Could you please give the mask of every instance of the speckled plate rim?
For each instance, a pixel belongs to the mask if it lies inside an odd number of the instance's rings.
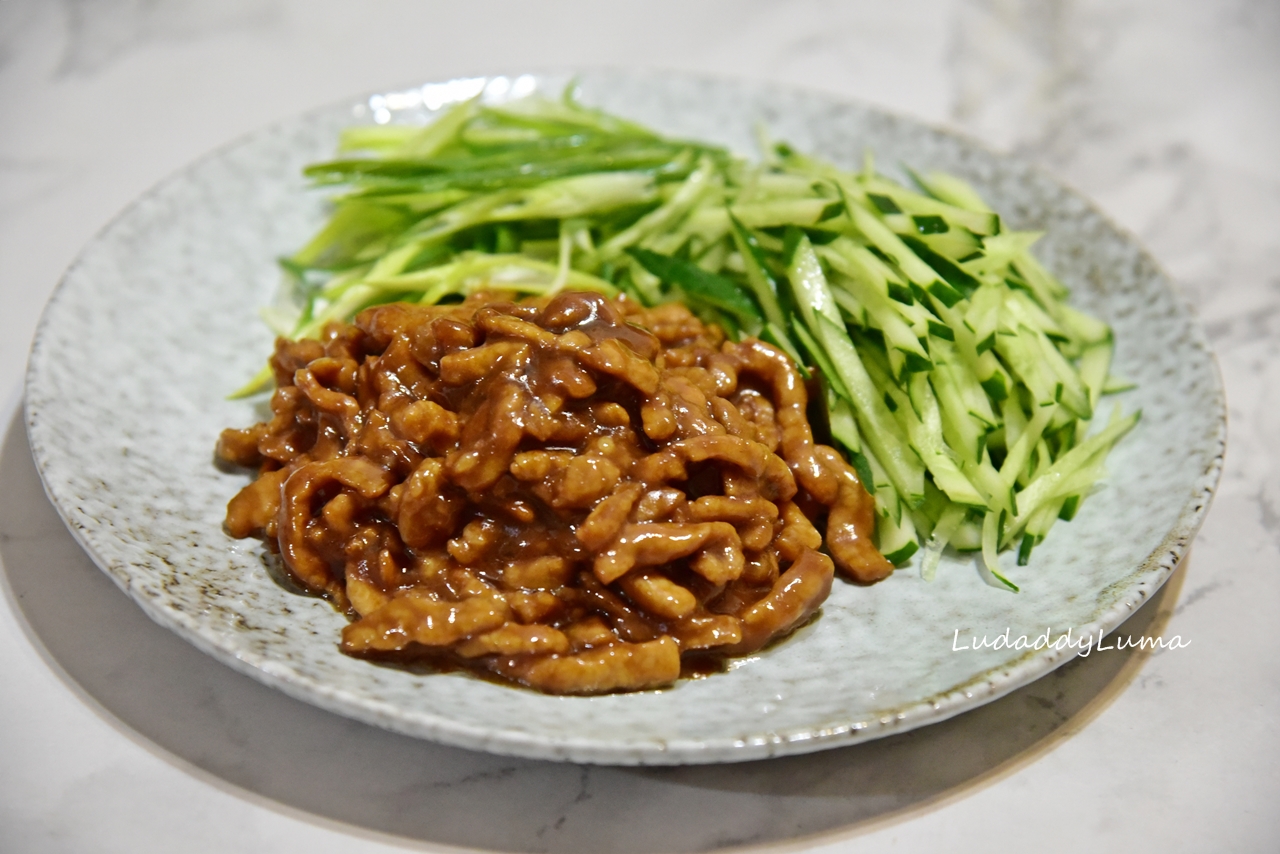
[[[376,726],[461,747],[532,758],[623,765],[667,765],[741,761],[808,752],[876,738],[944,720],[998,698],[1056,669],[1077,653],[1071,648],[1027,651],[936,694],[854,719],[833,719],[801,728],[766,730],[715,740],[656,740],[613,743],[563,733],[554,738],[474,726],[459,720],[425,714],[302,677],[287,665],[245,654],[187,614],[174,611],[143,593],[130,581],[129,570],[104,558],[98,544],[112,533],[80,510],[49,475],[42,410],[31,403],[31,390],[43,382],[46,333],[73,276],[93,245],[103,240],[144,201],[157,195],[189,169],[295,121],[342,106],[368,103],[373,94],[361,99],[348,99],[271,125],[224,144],[150,189],[109,222],[90,242],[68,270],[49,301],[34,340],[27,372],[26,423],[35,459],[46,492],[74,537],[99,567],[154,620],[232,668],[300,700]],[[1209,359],[1214,382],[1215,428],[1200,456],[1209,462],[1196,476],[1192,493],[1166,535],[1131,572],[1112,585],[1113,603],[1079,631],[1079,636],[1111,633],[1158,590],[1180,563],[1205,518],[1222,470],[1226,444],[1226,409],[1220,371],[1190,304],[1135,238],[1078,193],[1036,167],[958,133],[836,95],[780,85],[673,72],[620,71],[606,68],[593,71],[643,78],[683,78],[828,99],[835,104],[849,104],[956,140],[968,148],[1008,161],[1046,178],[1083,202],[1088,212],[1138,250],[1138,254],[1169,287],[1179,310],[1190,321],[1191,347]],[[538,78],[565,79],[571,75],[557,69],[526,72]]]

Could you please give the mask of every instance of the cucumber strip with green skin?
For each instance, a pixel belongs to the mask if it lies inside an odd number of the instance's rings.
[[[1070,337],[1052,316],[1039,306],[1033,298],[1024,291],[1009,288],[1004,290],[1003,310],[1010,319],[1010,324],[1019,323],[1044,334],[1058,343],[1070,341]]]
[[[944,436],[948,444],[962,461],[977,462],[985,445],[986,431],[973,419],[969,417],[968,410],[960,396],[953,378],[940,368],[930,375],[930,382],[941,409]]]
[[[693,257],[694,251],[693,242],[688,235],[675,232],[669,232],[649,236],[631,248],[642,248],[658,254],[689,259]]]
[[[1016,497],[1013,488],[1006,485],[1000,475],[992,465],[989,455],[984,451],[981,459],[977,462],[964,461],[961,467],[964,474],[977,488],[983,498],[983,507],[1002,510],[1011,519],[1016,515],[1017,509]]]
[[[1057,309],[1057,317],[1062,328],[1083,348],[1112,341],[1112,333],[1109,325],[1080,311],[1065,303],[1059,303]]]
[[[571,227],[568,220],[561,220],[557,269],[556,275],[549,292],[557,292],[562,289],[567,280],[569,272],[569,266],[572,256],[573,243]]]
[[[1024,531],[1023,537],[1029,536],[1033,543],[1041,543],[1057,519],[1064,500],[1058,496],[1045,502],[1029,519]]]
[[[903,243],[911,249],[913,253],[941,276],[949,290],[942,289],[939,282],[935,282],[929,286],[929,290],[941,298],[947,299],[951,306],[961,298],[967,298],[982,284],[957,263],[934,251],[919,238],[911,236],[902,237]]]
[[[898,205],[889,197],[882,194],[872,193],[867,193],[867,198],[872,204],[877,212],[888,221],[888,217],[906,216]]]
[[[763,250],[755,236],[738,220],[730,215],[733,238],[744,263],[746,279],[763,311],[768,324],[779,329],[785,329],[786,323],[783,313],[778,301],[778,286],[765,263]]]
[[[941,557],[952,536],[964,520],[967,512],[963,507],[954,504],[944,512],[936,524],[923,550],[920,573],[923,580],[927,582],[934,580]]]
[[[1131,380],[1109,374],[1102,388],[1102,395],[1110,395],[1130,390],[1137,387],[1137,383]]]
[[[557,147],[579,147],[596,143],[603,137],[617,141],[628,137],[621,134],[603,134],[594,128],[589,129],[578,123],[570,121],[538,119],[532,120],[491,109],[482,109],[459,129],[453,145],[445,150],[452,153],[460,148],[478,155],[509,153],[513,151],[526,151]],[[638,137],[646,140],[652,137]]]
[[[992,407],[987,387],[977,376],[961,356],[959,348],[952,342],[941,339],[930,342],[930,347],[940,364],[941,371],[957,390],[964,409],[978,424],[979,429],[985,433],[997,428],[1001,422]],[[994,370],[991,378],[1004,382],[1001,374]],[[983,366],[983,360],[979,357],[979,367]]]
[[[1052,504],[1051,514],[1052,518],[1046,522],[1045,532],[1061,514],[1061,509],[1069,499],[1076,499],[1077,509],[1079,500],[1088,495],[1094,488],[1099,480],[1106,475],[1105,460],[1106,453],[1095,453],[1088,464],[1067,474],[1049,491],[1046,506]],[[1032,533],[1040,533],[1033,530]]]
[[[929,378],[942,412],[944,434],[949,445],[962,459],[977,463],[985,446],[986,436],[995,420],[984,393],[971,375],[947,347],[949,342],[937,341],[934,346],[936,367]],[[981,406],[987,410],[975,416],[976,396],[981,396]]]
[[[1005,489],[1014,490],[1017,484],[1019,475],[1027,468],[1032,452],[1040,441],[1044,431],[1052,416],[1054,407],[1047,406],[1038,408],[1029,421],[1024,422],[1016,438],[1008,448],[1006,456],[1000,470],[1000,477]]]
[[[837,394],[847,399],[852,399],[852,395],[843,382],[826,352],[809,331],[794,317],[791,329],[821,376]]]
[[[849,210],[854,226],[873,245],[896,263],[912,283],[929,292],[931,288],[942,284],[939,274],[918,257],[906,244],[872,213],[857,205],[852,205]],[[943,292],[953,289],[944,286]]]
[[[1014,592],[1020,592],[1019,587],[1003,575],[999,566],[998,553],[1000,518],[1002,511],[988,510],[983,520],[982,527],[982,558],[978,565],[985,570],[988,582],[994,586],[1003,586]]]
[[[719,326],[730,340],[741,341],[749,335],[741,328],[734,317],[722,311],[707,303],[688,298],[686,294],[686,300],[691,311],[705,324]]]
[[[1053,464],[1053,458],[1049,451],[1047,443],[1043,437],[1037,442],[1027,466],[1018,476],[1018,483],[1020,487],[1024,488]]]
[[[878,519],[877,532],[878,548],[887,560],[895,566],[900,566],[909,561],[919,548],[915,529],[909,514],[903,514],[896,520],[883,516]]]
[[[954,350],[960,357],[960,361],[986,393],[994,399],[998,396],[992,393],[1003,391],[1006,395],[1013,386],[1013,381],[1007,374],[994,354],[985,349],[980,350],[974,332],[964,321],[964,315],[959,308],[953,309],[935,300],[932,307],[939,318],[952,330]]]
[[[1061,489],[1061,481],[1095,461],[1095,457],[1104,457],[1117,442],[1138,423],[1142,413],[1137,412],[1113,422],[1097,434],[1086,439],[1053,463],[1042,473],[1038,474],[1024,489],[1017,493],[1019,513],[1011,522],[1006,533],[1006,540],[1017,536],[1026,525],[1030,517],[1045,501],[1059,497],[1064,498],[1078,488],[1071,488],[1068,492],[1060,494],[1056,491]]]
[[[322,286],[311,293],[308,304],[303,313],[303,317],[307,323],[315,317],[321,307],[321,303],[331,303],[342,295],[346,291],[363,281],[377,265],[366,264],[358,267],[352,268],[335,275]]]
[[[1115,351],[1115,345],[1109,336],[1096,343],[1089,344],[1080,355],[1080,378],[1089,392],[1089,403],[1095,407],[1100,400],[1111,370],[1111,358]]]
[[[579,154],[552,162],[522,166],[517,165],[460,172],[412,172],[389,170],[384,174],[360,174],[344,175],[340,172],[313,177],[313,183],[319,187],[345,182],[353,187],[342,198],[369,198],[373,200],[388,195],[432,193],[453,190],[482,193],[531,188],[553,179],[618,171],[639,171],[650,175],[663,186],[668,182],[685,178],[694,171],[694,152],[687,149],[673,150],[620,152],[602,151],[590,156]]]
[[[981,237],[983,253],[982,257],[962,262],[962,267],[975,276],[995,276],[1002,282],[1008,273],[1010,263],[1028,253],[1031,246],[1043,236],[1043,232],[1033,231],[1004,231],[997,235]]]
[[[1067,497],[1063,502],[1062,507],[1058,514],[1057,518],[1066,521],[1071,521],[1074,517],[1077,511],[1082,498],[1080,492]]]
[[[318,308],[328,301],[327,290],[336,282],[355,282],[362,278],[371,266],[367,263],[333,274],[327,281],[315,282],[307,278],[305,270],[284,259],[280,263],[285,272],[281,280],[281,286],[274,305],[260,309],[260,315],[277,337],[294,338],[300,328],[312,320]]]
[[[1039,332],[1034,335],[1045,365],[1051,370],[1056,379],[1055,397],[1062,405],[1082,420],[1091,420],[1093,411],[1088,390],[1075,369],[1054,346],[1043,332]]]
[[[964,295],[939,278],[932,283],[926,289],[928,293],[947,307],[952,307],[964,299]]]
[[[773,256],[782,256],[785,246],[784,240],[768,232],[762,231],[754,231],[753,234],[763,251]],[[775,278],[785,273],[785,266],[780,264],[770,267],[775,272]]]
[[[998,403],[1008,397],[1009,392],[1005,378],[1002,372],[996,371],[986,380],[981,381],[980,385],[992,401]]]
[[[1035,536],[1024,534],[1019,546],[1017,561],[1017,566],[1025,566],[1029,564],[1032,550],[1036,544]]]
[[[841,237],[819,250],[820,257],[830,266],[853,278],[856,274],[847,269],[852,265],[878,289],[883,291],[894,303],[892,307],[911,328],[912,333],[918,338],[923,337],[928,333],[930,322],[936,322],[936,316],[923,305],[915,301],[909,288],[895,280],[897,275],[882,260],[869,250],[846,237]]]
[[[1041,348],[1035,331],[1023,326],[1007,327],[1003,324],[996,337],[995,350],[1017,378],[1031,393],[1035,404],[1044,405],[1058,402],[1058,381],[1043,361]]]
[[[780,148],[774,145],[772,151],[778,155],[777,167],[787,174],[812,180],[826,180],[849,185],[848,189],[860,197],[865,197],[865,191],[860,188],[852,177],[830,164],[797,152],[789,146],[784,145]]]
[[[495,255],[510,255],[514,252],[520,251],[520,241],[516,238],[516,234],[510,225],[503,223],[494,229],[495,234],[493,250]]]
[[[889,348],[901,354],[900,358],[895,359],[894,375],[901,378],[905,372],[916,373],[930,371],[933,367],[928,353],[909,327],[891,305],[892,301],[884,293],[879,292],[862,280],[837,275],[831,280],[837,287],[833,289],[835,297],[839,304],[841,290],[850,293],[856,302],[866,313],[867,324],[881,331]]]
[[[998,235],[1001,229],[999,216],[992,212],[973,211],[916,193],[880,177],[866,182],[867,191],[889,198],[901,210],[909,214],[930,215],[938,216],[951,225],[965,228],[979,235]]]
[[[1069,293],[1066,288],[1043,267],[1035,257],[1028,252],[1024,252],[1011,263],[1011,267],[1020,275],[1043,308],[1052,313],[1054,306],[1065,301]]]
[[[603,139],[613,143],[658,142],[675,142],[675,140],[663,140],[652,132],[635,125],[625,126],[618,122],[600,122],[586,115],[584,111],[551,113],[547,112],[541,115],[526,114],[497,107],[483,107],[459,129],[454,144],[444,149],[439,154],[468,152],[479,155],[508,153],[513,151],[528,152],[551,147],[580,148],[597,144]],[[555,111],[555,107],[545,106],[540,109]]]
[[[597,254],[601,260],[612,260],[622,253],[626,248],[635,244],[658,229],[669,227],[689,212],[711,184],[714,174],[714,164],[710,159],[704,158],[693,173],[688,176],[673,197],[626,229],[611,237],[600,246]]]
[[[951,328],[929,319],[928,324],[928,334],[946,341],[955,342],[955,334]]]
[[[763,198],[796,197],[805,197],[814,195],[817,183],[813,178],[799,175],[756,170],[752,195],[741,199],[745,202],[752,200],[752,196]]]
[[[924,177],[908,169],[908,173],[915,183],[925,192],[942,202],[959,208],[980,213],[994,213],[972,186],[958,177],[942,172],[931,172]]]
[[[945,220],[935,215],[912,215],[910,219],[915,229],[909,232],[918,236],[943,234],[953,231]]]
[[[910,326],[904,304],[889,297],[887,280],[878,275],[879,271],[866,260],[875,258],[863,248],[843,239],[834,242],[821,257],[845,276],[837,281],[873,316],[875,325],[884,333],[887,343],[906,354],[910,353],[918,358],[908,362],[908,369],[914,372],[931,370],[933,366],[928,353],[920,343],[920,334],[928,329],[918,331]]]
[[[857,428],[854,414],[851,404],[847,399],[835,393],[828,383],[824,382],[823,396],[826,406],[830,431],[833,438],[839,442],[851,453],[861,453],[862,443]]]
[[[903,503],[871,448],[864,444],[862,456],[870,470],[871,480],[875,487],[873,494],[878,516],[892,518],[896,521],[903,514]]]
[[[925,499],[920,505],[909,510],[918,533],[924,542],[931,535],[939,519],[949,508],[960,506],[951,501],[936,485],[930,478],[925,479]]]
[[[895,488],[909,506],[917,506],[924,498],[924,467],[906,441],[885,404],[882,395],[873,384],[842,324],[836,324],[823,312],[816,315],[817,338],[824,348],[837,374],[848,390],[858,418],[862,435],[884,468]]]
[[[1066,428],[1077,419],[1076,415],[1065,406],[1059,406],[1055,411],[1046,432],[1046,436],[1056,436],[1060,440],[1066,437]],[[1053,456],[1056,460],[1060,450],[1065,450],[1055,444]]]
[[[821,316],[843,329],[843,319],[832,294],[819,260],[807,236],[797,231],[789,231],[794,243],[787,264],[787,274],[793,296],[802,317],[809,329],[821,340],[821,336],[817,323],[817,317]]]
[[[907,394],[903,380],[910,376],[900,372],[901,361],[893,359],[898,353],[891,348],[886,349],[881,340],[867,334],[873,327],[864,327],[858,330],[858,334],[851,333],[850,337],[861,360],[876,388],[884,390],[884,398],[889,409],[893,411],[905,430],[905,424],[895,412],[899,409],[914,409],[919,413]]]
[[[754,228],[763,228],[785,226],[812,227],[833,215],[833,209],[840,207],[840,202],[822,198],[805,198],[801,199],[776,199],[733,205],[729,212],[745,225]]]
[[[909,380],[910,404],[903,416],[912,446],[932,475],[935,483],[954,503],[986,509],[988,501],[946,451],[943,436],[942,419],[937,401],[933,394],[927,377],[917,373]]]
[[[985,283],[970,296],[969,305],[963,316],[963,322],[971,332],[976,342],[983,342],[990,339],[994,345],[994,335],[999,327],[1000,311],[1005,298],[1004,288]]]
[[[1004,432],[1004,446],[1007,452],[1011,452],[1022,434],[1027,429],[1028,419],[1015,395],[1009,396],[999,402]]]
[[[858,476],[860,482],[869,495],[874,497],[877,489],[873,473],[871,469],[868,456],[861,450],[850,450],[850,462]]]
[[[1086,388],[1091,411],[1095,412],[1102,396],[1113,353],[1113,346],[1110,337],[1088,347],[1082,352],[1079,362],[1079,375]],[[1083,440],[1087,429],[1088,421],[1082,420],[1077,423],[1076,442]]]
[[[860,328],[869,328],[873,325],[872,320],[868,314],[866,309],[848,289],[842,286],[840,281],[837,277],[832,283],[836,286],[832,288],[833,295],[845,318],[848,323]]]
[[[420,261],[429,261],[430,266],[437,266],[448,263],[460,254],[452,250],[447,240],[437,237],[419,237],[407,241],[380,257],[368,270],[366,278],[379,279],[417,271],[411,268],[426,268]]]
[[[976,275],[962,263],[983,258],[983,240],[966,229],[950,229],[944,232],[921,232],[916,222],[917,218],[910,218],[907,222],[903,222],[894,217],[892,223],[887,216],[886,221],[895,233],[904,239],[909,237],[921,244],[934,254],[957,266],[963,276],[972,278]]]
[[[1093,490],[1099,480],[1105,476],[1105,465],[1101,455],[1095,457],[1091,464],[1071,474],[1060,483],[1053,493],[1029,519],[1024,530],[1024,538],[1029,535],[1036,544],[1041,542],[1058,519],[1070,521],[1078,510],[1083,498]]]

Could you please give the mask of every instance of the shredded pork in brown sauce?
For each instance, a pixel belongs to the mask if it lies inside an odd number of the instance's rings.
[[[367,310],[351,325],[333,325],[320,340],[279,341],[272,362],[277,384],[270,421],[222,433],[219,456],[260,472],[228,505],[226,528],[235,537],[259,537],[278,552],[296,583],[328,598],[355,618],[342,632],[341,649],[354,655],[466,667],[548,692],[584,694],[659,687],[679,678],[684,665],[752,652],[806,621],[830,592],[834,564],[858,581],[877,581],[893,569],[872,545],[873,503],[850,466],[833,449],[813,442],[803,382],[785,355],[756,340],[733,343],[678,304],[649,309],[585,292],[515,303],[486,294],[449,306],[388,305]]]

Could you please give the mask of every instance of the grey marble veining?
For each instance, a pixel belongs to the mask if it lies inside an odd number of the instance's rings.
[[[1280,831],[1273,809],[1280,741],[1273,723],[1280,637],[1270,604],[1280,598],[1280,454],[1280,336],[1276,222],[1280,221],[1280,69],[1277,6],[1268,0],[1069,2],[933,0],[905,3],[649,3],[459,4],[301,2],[231,3],[226,13],[182,3],[139,4],[121,13],[136,33],[122,38],[116,20],[86,15],[76,64],[67,6],[33,0],[0,3],[0,352],[0,398],[9,402],[7,441],[0,450],[0,665],[8,678],[0,715],[0,851],[93,851],[702,850],[749,845],[754,850],[1037,850],[1270,850]],[[821,755],[717,769],[623,772],[497,759],[408,740],[317,712],[236,675],[150,622],[87,561],[41,495],[14,415],[27,347],[46,296],[82,245],[125,204],[182,164],[251,128],[363,90],[504,68],[602,64],[675,68],[797,84],[871,101],[929,121],[949,123],[1046,166],[1142,240],[1196,306],[1219,359],[1230,409],[1230,447],[1221,487],[1187,568],[1165,588],[1148,625],[1189,639],[1192,646],[1147,657],[1097,653],[972,714],[894,739]]]

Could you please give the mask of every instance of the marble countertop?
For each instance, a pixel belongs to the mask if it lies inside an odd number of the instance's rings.
[[[200,0],[11,0],[0,5],[0,410],[0,672],[0,850],[7,852],[259,852],[524,851],[576,852],[795,851],[1272,851],[1280,838],[1280,728],[1274,724],[1280,699],[1280,452],[1280,12],[1273,0],[914,0],[910,2],[474,3]],[[622,769],[513,760],[418,742],[327,714],[241,677],[149,621],[77,547],[41,490],[20,418],[25,355],[45,300],[81,247],[136,195],[205,152],[260,125],[367,90],[498,70],[595,65],[671,68],[792,83],[853,97],[968,133],[1033,160],[1090,197],[1142,241],[1180,284],[1202,317],[1228,389],[1230,446],[1220,489],[1190,559],[1121,632],[1183,638],[1183,649],[1097,651],[996,702],[941,724],[883,740],[814,755],[721,767]]]

